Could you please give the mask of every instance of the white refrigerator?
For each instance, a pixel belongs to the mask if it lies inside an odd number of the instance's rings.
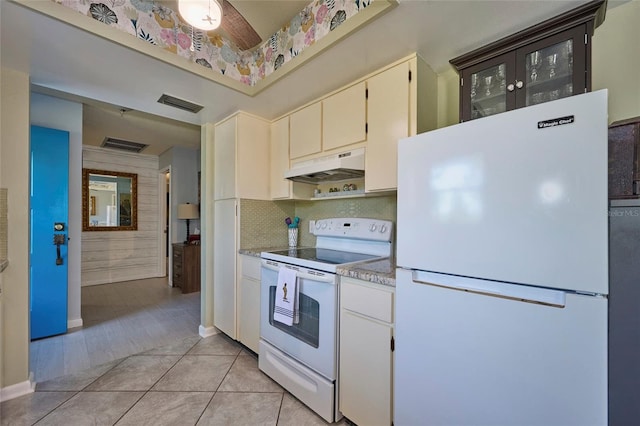
[[[394,378],[394,425],[607,425],[607,297],[608,293],[607,94],[605,90],[562,99],[444,128],[399,141],[398,150],[398,182],[395,373]]]

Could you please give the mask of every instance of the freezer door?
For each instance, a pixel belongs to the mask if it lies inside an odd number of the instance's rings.
[[[457,285],[458,279],[400,269],[396,277],[396,331],[394,392],[396,425],[580,425],[607,425],[607,298],[566,293],[563,302],[553,290],[547,295],[539,293],[522,297],[528,302],[519,301],[521,288],[512,293],[506,288],[489,289],[477,280],[464,279]]]
[[[599,91],[517,110],[425,133],[399,142],[397,241],[398,265],[402,267],[510,282],[604,294],[608,294],[607,153],[607,91]],[[555,126],[546,127],[561,117]]]

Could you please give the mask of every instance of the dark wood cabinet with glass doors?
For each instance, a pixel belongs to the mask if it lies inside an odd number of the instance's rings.
[[[591,37],[595,28],[603,21],[606,2],[598,0],[583,5],[564,14],[451,60],[460,74],[460,121],[466,121],[586,92],[591,90]]]

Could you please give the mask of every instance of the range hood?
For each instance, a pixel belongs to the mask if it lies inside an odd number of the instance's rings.
[[[293,163],[291,169],[284,174],[284,178],[297,182],[312,184],[323,182],[338,181],[342,180],[363,178],[365,161],[364,162],[365,148],[360,148],[347,151],[309,160]]]

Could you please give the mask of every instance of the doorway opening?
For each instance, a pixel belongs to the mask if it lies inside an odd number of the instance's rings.
[[[160,257],[161,276],[165,276],[169,277],[167,285],[172,286],[171,274],[172,262],[169,261],[171,256],[170,243],[170,235],[172,235],[171,224],[171,167],[170,165],[160,170],[159,186],[159,206],[161,223],[163,224],[160,235],[161,241],[160,247],[162,247]]]

